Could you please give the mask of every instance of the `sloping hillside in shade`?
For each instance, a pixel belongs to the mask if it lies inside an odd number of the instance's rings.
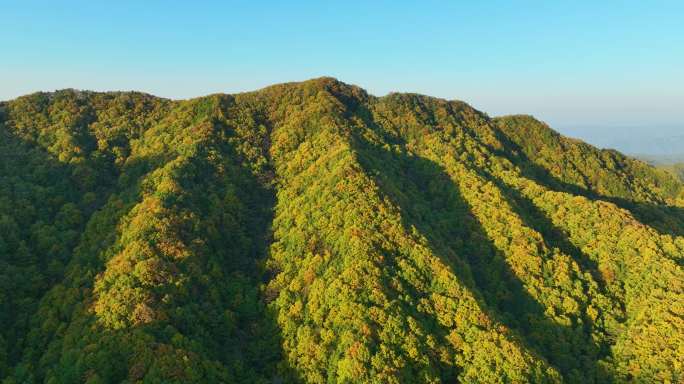
[[[0,377],[4,383],[265,382],[429,382],[557,382],[580,383],[679,381],[684,380],[684,187],[675,178],[646,164],[563,137],[529,116],[489,118],[466,104],[410,94],[394,94],[379,98],[328,77],[305,82],[278,85],[249,93],[173,101],[137,93],[95,93],[69,90],[31,95],[0,104]]]

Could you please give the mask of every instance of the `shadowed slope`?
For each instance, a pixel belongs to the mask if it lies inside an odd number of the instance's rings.
[[[459,189],[441,167],[430,161],[416,156],[406,156],[402,151],[381,153],[376,149],[365,149],[370,171],[377,175],[384,189],[401,208],[406,227],[417,229],[428,237],[431,249],[456,270],[466,268],[475,277],[468,287],[476,292],[482,306],[491,312],[491,316],[517,332],[523,345],[545,358],[564,373],[567,379],[574,382],[607,382],[609,378],[603,367],[595,367],[600,354],[606,355],[607,347],[600,350],[591,337],[591,327],[554,319],[535,294],[528,291],[535,283],[511,269],[516,261],[509,252],[503,252],[490,240],[490,236],[472,211],[471,205],[462,197]],[[561,293],[548,282],[545,286],[532,288],[542,291],[542,295],[561,295],[572,297],[570,293]],[[573,268],[579,268],[566,260]]]

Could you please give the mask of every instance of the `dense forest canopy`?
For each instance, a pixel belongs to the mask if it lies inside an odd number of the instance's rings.
[[[70,90],[33,94],[0,104],[0,381],[4,383],[131,383],[280,382],[325,383],[550,382],[554,383],[683,382],[684,373],[684,185],[666,170],[562,136],[528,115],[491,118],[465,104],[408,93],[378,97],[329,77],[278,85],[254,92],[174,101],[139,93],[101,93]]]

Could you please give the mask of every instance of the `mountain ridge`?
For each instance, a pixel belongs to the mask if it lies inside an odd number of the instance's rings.
[[[684,197],[682,184],[668,174],[613,151],[603,151],[565,137],[527,116],[490,117],[463,103],[414,94],[369,95],[362,89],[326,77],[298,83],[286,83],[236,95],[218,94],[178,102],[140,93],[38,93],[1,103],[2,152],[10,162],[1,170],[0,204],[4,237],[0,237],[0,261],[5,264],[1,293],[15,292],[18,298],[2,297],[4,331],[0,339],[0,376],[8,382],[270,382],[442,382],[581,382],[681,380],[684,328],[679,320],[684,300],[681,268],[684,252]],[[23,273],[41,284],[29,284],[13,277]]]

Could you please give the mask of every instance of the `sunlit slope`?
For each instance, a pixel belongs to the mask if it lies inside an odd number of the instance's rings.
[[[410,94],[394,94],[379,98],[328,77],[235,95],[214,95],[186,101],[172,101],[137,93],[101,93],[66,91],[30,95],[0,105],[0,316],[0,375],[7,383],[212,382],[570,382],[681,381],[684,368],[684,255],[682,185],[673,177],[636,160],[563,137],[529,116],[490,118],[463,103]]]

